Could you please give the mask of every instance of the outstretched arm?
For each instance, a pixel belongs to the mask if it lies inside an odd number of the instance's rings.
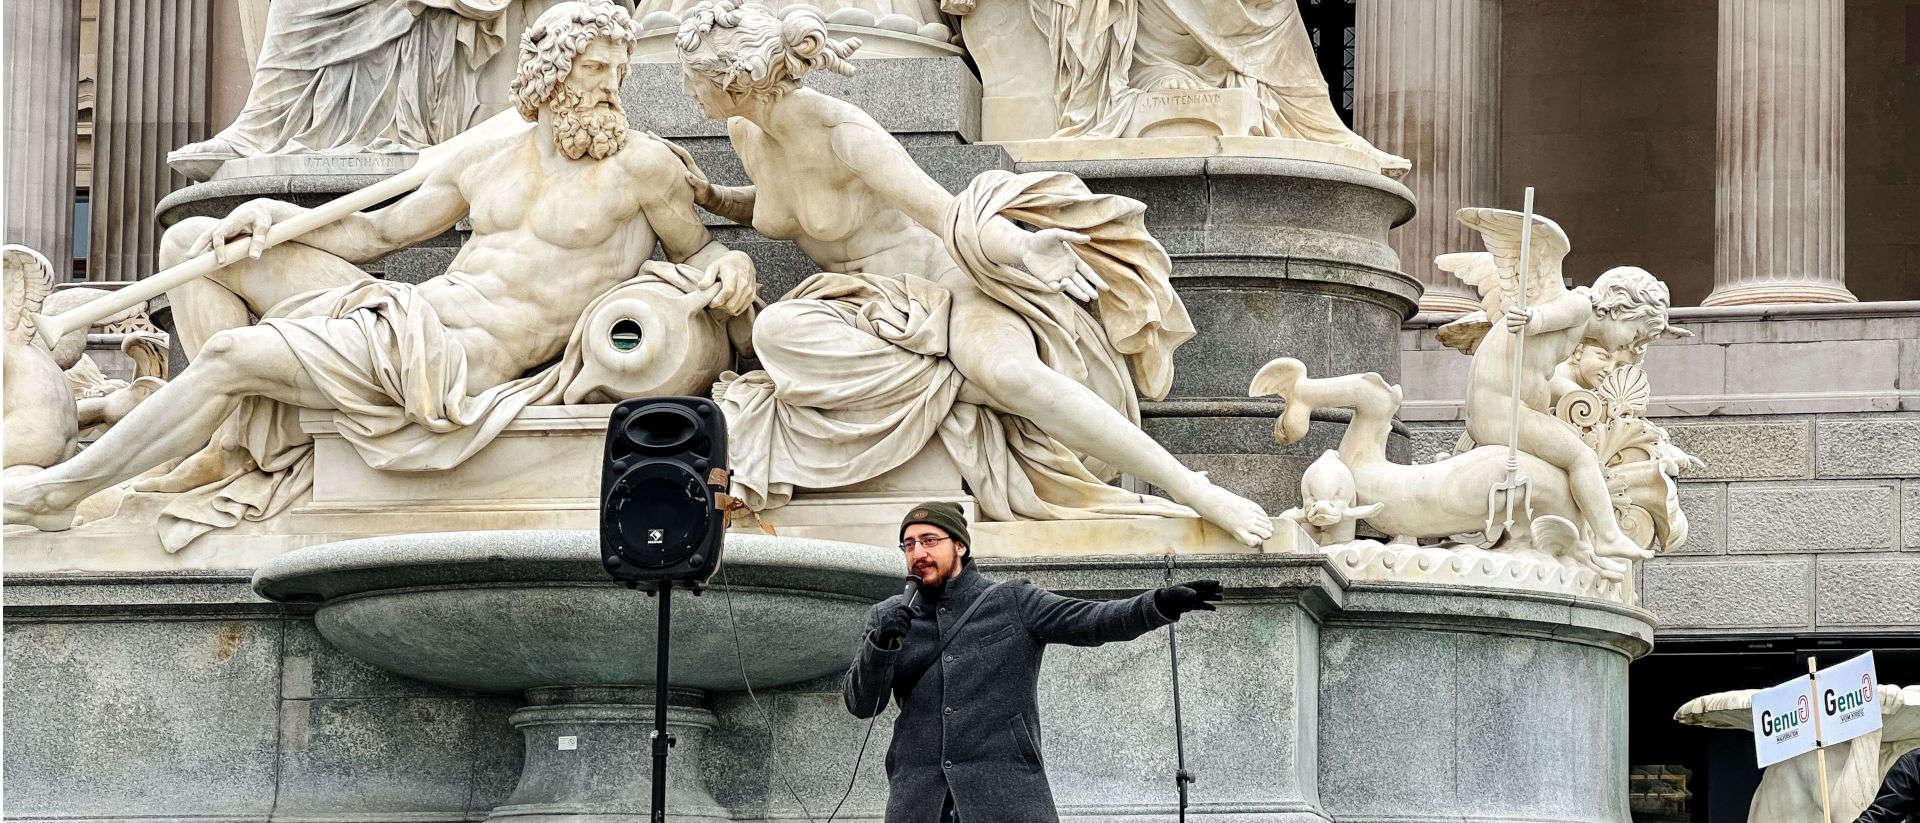
[[[1543,334],[1582,326],[1594,317],[1592,302],[1583,292],[1569,291],[1561,294],[1548,302],[1522,310],[1511,306],[1507,311],[1507,322],[1509,331],[1514,331],[1519,322],[1526,322],[1527,334]]]
[[[670,149],[684,168],[684,180],[691,190],[695,204],[710,212],[744,226],[751,226],[757,192],[755,186],[716,186],[711,183],[688,151],[671,141],[656,137]]]
[[[469,212],[469,205],[457,184],[457,175],[465,165],[455,158],[427,177],[420,187],[389,205],[372,211],[357,212],[296,238],[298,242],[357,264],[371,261],[391,252],[427,240],[449,229]],[[256,199],[243,204],[194,242],[187,255],[194,256],[230,239],[252,236],[246,250],[250,257],[259,258],[264,251],[269,227],[310,210],[278,199]]]
[[[1130,640],[1173,621],[1155,607],[1153,590],[1130,598],[1110,601],[1094,601],[1068,597],[1034,587],[1026,587],[1022,593],[1021,611],[1028,631],[1041,643],[1063,643],[1081,646],[1094,646],[1109,642]]]

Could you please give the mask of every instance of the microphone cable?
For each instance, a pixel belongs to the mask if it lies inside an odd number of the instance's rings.
[[[744,660],[744,652],[736,619],[731,587],[727,579],[726,564],[722,563],[719,568],[722,590],[725,594],[728,622],[740,675],[751,703],[765,715],[767,726],[766,734],[768,747],[766,773],[771,780],[776,779],[793,799],[809,823],[815,823],[810,812],[794,786],[774,769],[776,719],[772,710],[759,700],[750,682]],[[866,748],[863,740],[862,751]],[[856,760],[856,776],[858,767]]]
[[[870,739],[888,692],[892,689],[890,682],[885,690],[881,691],[876,701],[873,712],[869,719],[866,730],[856,754],[856,760],[845,791],[828,816],[826,823],[832,823],[851,793],[856,784],[859,771],[866,751],[870,743]],[[910,609],[917,604],[918,590],[917,578],[908,584],[913,586],[912,594],[906,604]]]
[[[759,700],[751,684],[744,661],[744,652],[725,563],[718,568],[722,592],[725,596],[729,628],[736,654],[736,660],[741,678],[751,703],[766,716],[768,750],[766,772],[770,779],[777,780],[781,786],[793,799],[809,823],[816,822],[797,791],[791,783],[773,769],[776,718],[771,709]],[[857,751],[854,766],[845,790],[824,823],[832,823],[857,784],[858,774],[887,694],[882,691],[876,703]],[[918,599],[916,590],[909,607]]]

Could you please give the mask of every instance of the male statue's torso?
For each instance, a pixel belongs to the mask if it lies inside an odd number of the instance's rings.
[[[435,309],[444,325],[464,346],[474,387],[497,386],[557,356],[588,302],[634,274],[652,253],[657,238],[642,209],[645,187],[672,181],[667,175],[645,172],[677,168],[677,160],[655,141],[635,132],[619,155],[602,160],[570,160],[538,147],[539,133],[529,130],[495,144],[479,144],[453,160],[461,168],[456,185],[468,203],[473,232],[446,272],[419,285],[418,294]]]

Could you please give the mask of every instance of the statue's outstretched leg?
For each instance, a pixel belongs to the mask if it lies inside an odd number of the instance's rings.
[[[1074,452],[1091,456],[1156,486],[1247,545],[1255,545],[1271,537],[1274,528],[1261,506],[1212,483],[1203,473],[1192,471],[1090,388],[1042,363],[1029,326],[1008,308],[977,292],[955,293],[949,359],[974,388],[987,396],[993,408],[1026,418]]]
[[[297,242],[290,242],[268,249],[259,260],[239,260],[208,276],[168,291],[176,333],[189,360],[196,361],[210,336],[225,330],[247,327],[259,315],[291,296],[368,279],[369,275],[345,259]],[[134,489],[145,492],[176,493],[191,490],[232,475],[248,460],[244,454],[220,448],[215,444],[193,453],[165,475],[138,480]],[[188,251],[197,239],[220,223],[212,217],[187,218],[167,230],[160,245],[160,266],[172,266],[187,259]]]
[[[308,376],[283,337],[271,328],[251,327],[220,332],[208,340],[199,359],[76,457],[42,472],[4,481],[5,522],[29,524],[47,531],[70,527],[74,507],[87,496],[157,465],[192,453],[204,447],[241,398],[254,395],[313,408],[329,408],[323,391]]]

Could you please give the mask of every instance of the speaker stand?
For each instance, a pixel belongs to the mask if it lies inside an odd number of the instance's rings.
[[[652,769],[651,782],[651,823],[666,823],[668,759],[670,747],[675,743],[668,727],[668,707],[670,647],[671,603],[672,579],[662,579],[657,586],[659,613],[656,629],[655,708],[654,729],[651,740]]]

